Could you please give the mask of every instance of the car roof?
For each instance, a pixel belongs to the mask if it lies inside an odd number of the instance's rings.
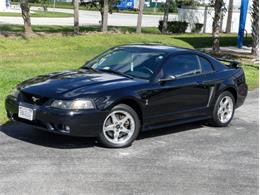
[[[134,44],[122,45],[115,48],[123,48],[136,49],[146,51],[157,51],[165,52],[169,54],[170,54],[181,51],[190,51],[194,52],[196,51],[191,49],[185,48],[172,46],[164,45],[156,43],[150,43],[146,44]]]

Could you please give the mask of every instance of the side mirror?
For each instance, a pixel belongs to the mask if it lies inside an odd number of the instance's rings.
[[[168,75],[170,76],[167,76],[164,78],[159,79],[159,82],[162,83],[169,81],[172,81],[176,79],[176,77],[172,75]]]

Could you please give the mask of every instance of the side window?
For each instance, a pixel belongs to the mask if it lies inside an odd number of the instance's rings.
[[[174,76],[177,78],[178,77],[183,77],[192,75],[199,74],[201,71],[197,56],[195,55],[189,54],[185,54],[183,55],[173,56],[173,57],[167,60],[163,67],[164,74]]]
[[[202,70],[203,73],[209,73],[213,71],[212,65],[211,64],[208,60],[203,57],[199,56],[199,58]]]

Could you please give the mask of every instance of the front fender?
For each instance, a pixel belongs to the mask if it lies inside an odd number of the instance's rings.
[[[138,106],[142,107],[143,104],[144,106],[144,101],[139,95],[132,92],[133,93],[121,92],[115,92],[117,93],[113,93],[113,95],[106,95],[99,98],[95,100],[95,102],[97,109],[102,110],[110,110],[116,105],[122,102],[127,101],[132,101],[139,105]]]

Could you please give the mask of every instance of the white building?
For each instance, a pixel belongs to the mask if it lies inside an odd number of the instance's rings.
[[[210,7],[209,6],[206,10],[205,7],[198,7],[196,8],[182,8],[178,9],[178,20],[181,21],[185,21],[189,23],[188,27],[187,32],[190,32],[192,27],[194,23],[200,23],[204,24],[203,28],[203,32],[210,33],[212,32],[212,26],[214,14],[214,9]],[[231,26],[231,32],[236,33],[237,33],[239,28],[240,12],[241,0],[234,0],[233,6],[233,10]],[[249,3],[247,16],[245,29],[247,33],[251,33],[251,21],[250,8],[252,4],[252,0],[249,0]],[[222,26],[222,30],[224,33],[226,29],[227,19],[228,13],[227,12],[223,12]],[[225,7],[228,8],[229,4],[229,0],[224,0],[225,4]],[[199,2],[207,4],[210,1],[206,0],[202,0]]]
[[[11,1],[9,0],[0,0],[0,11],[5,11],[9,9],[11,5]]]
[[[7,8],[6,4],[6,0],[0,0],[0,11],[2,11],[6,10],[6,6]]]

